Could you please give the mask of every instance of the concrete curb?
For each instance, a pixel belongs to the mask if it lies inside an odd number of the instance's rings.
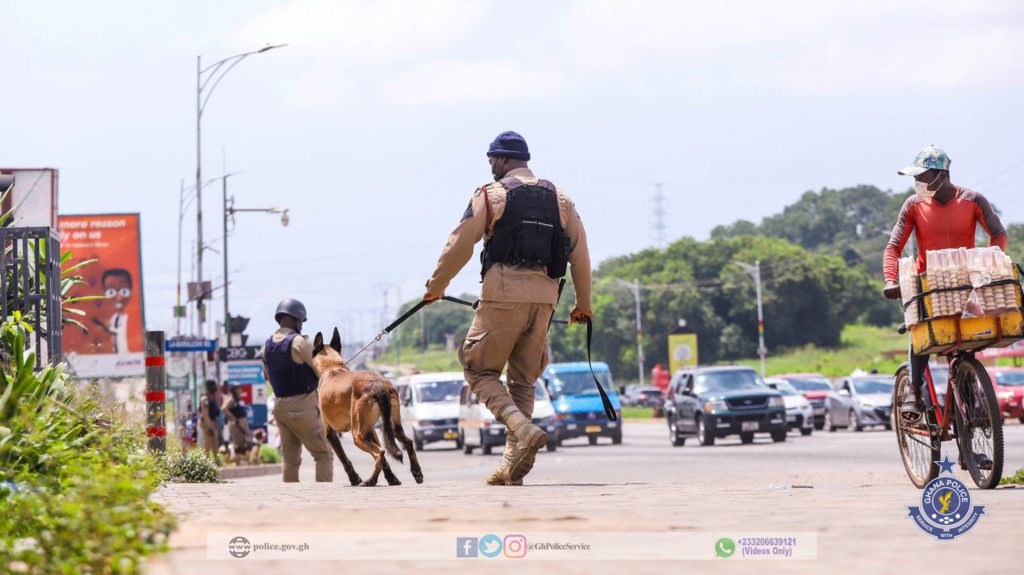
[[[227,480],[270,475],[279,475],[283,473],[283,464],[266,464],[268,465],[244,466],[225,468],[220,468],[218,475],[219,480]]]

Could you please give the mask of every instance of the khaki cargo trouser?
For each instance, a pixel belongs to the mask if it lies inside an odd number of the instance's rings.
[[[205,452],[213,456],[216,454],[219,448],[219,440],[216,425],[216,421],[205,418],[201,418],[199,424],[202,440],[202,446]]]
[[[325,438],[317,392],[311,392],[306,394],[281,398],[277,398],[273,411],[280,433],[282,457],[284,465],[283,474],[283,482],[299,482],[298,473],[301,462],[301,451],[303,446],[309,451],[315,460],[317,482],[331,482],[333,478],[333,457],[332,452]]]
[[[525,416],[532,419],[535,395],[535,382],[548,364],[547,341],[548,326],[555,308],[554,304],[497,302],[480,301],[474,320],[459,350],[459,359],[472,392],[482,401],[489,411],[496,416],[512,404]],[[500,383],[500,374],[507,365],[508,390]]]

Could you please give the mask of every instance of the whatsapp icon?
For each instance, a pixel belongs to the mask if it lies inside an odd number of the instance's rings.
[[[724,558],[728,558],[732,556],[736,549],[735,543],[732,539],[723,537],[718,540],[715,544],[715,552],[718,557]]]

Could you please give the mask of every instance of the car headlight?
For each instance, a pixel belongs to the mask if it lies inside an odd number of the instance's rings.
[[[704,407],[704,411],[709,413],[713,412],[722,411],[726,411],[728,408],[724,401],[710,401],[706,403]]]
[[[1004,391],[1000,392],[997,392],[997,398],[1001,400],[1011,400],[1014,396],[1014,392],[1010,391]]]
[[[876,406],[873,402],[867,399],[863,398],[858,398],[857,401],[860,406],[868,408]]]
[[[780,396],[774,396],[769,398],[768,405],[770,407],[785,407],[785,403],[784,399]]]

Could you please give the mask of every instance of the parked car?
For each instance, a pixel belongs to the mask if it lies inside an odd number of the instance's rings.
[[[776,378],[785,380],[808,400],[813,410],[815,429],[821,430],[824,426],[824,419],[827,397],[833,388],[831,383],[824,375],[813,373],[800,373],[796,374],[787,374],[776,376]]]
[[[661,388],[650,386],[631,385],[626,387],[625,391],[622,397],[622,404],[635,407],[648,407],[653,408],[655,417],[661,417],[664,403],[664,394]]]
[[[395,383],[399,396],[401,408],[401,417],[404,425],[412,428],[412,436],[416,450],[422,450],[426,444],[444,441],[454,441],[456,449],[462,447],[458,432],[459,404],[460,393],[465,383],[463,372],[447,372],[419,374],[400,378]]]
[[[893,390],[895,382],[894,376],[870,375],[868,376],[853,376],[841,379],[836,383],[836,388],[828,397],[825,419],[825,428],[831,432],[839,428],[847,428],[862,432],[866,426],[880,425],[891,430],[891,407]]]
[[[990,373],[998,401],[1000,410],[1004,418],[1017,418],[1024,425],[1024,368],[988,368]]]
[[[613,444],[620,444],[622,440],[621,415],[621,401],[615,389],[610,371],[606,363],[598,362],[593,363],[594,376],[587,362],[577,363],[557,363],[549,365],[542,375],[559,421],[558,436],[559,445],[563,440],[586,436],[591,445],[595,445],[600,437],[610,437]],[[618,421],[611,421],[607,418],[599,392],[594,380],[595,375],[607,393],[617,416]]]
[[[738,434],[744,444],[753,442],[756,432],[768,432],[776,443],[786,441],[787,429],[785,401],[779,392],[770,388],[755,370],[747,367],[723,367],[691,368],[679,370],[671,379],[665,405],[670,440],[673,446],[683,446],[688,437],[696,437],[701,445],[711,446],[717,438]]]
[[[803,436],[811,435],[814,429],[814,420],[813,409],[809,401],[789,383],[785,379],[770,378],[765,380],[767,384],[781,394],[785,403],[787,424],[789,430],[799,430]]]
[[[929,370],[932,376],[933,383],[935,390],[939,409],[943,408],[945,403],[945,399],[949,377],[949,365],[946,363],[929,363]],[[927,394],[926,387],[923,391]]]
[[[475,448],[480,448],[483,454],[490,455],[495,446],[504,447],[506,440],[505,425],[496,421],[493,415],[470,389],[468,383],[462,386],[459,404],[458,433],[465,454],[471,454]],[[555,451],[559,443],[559,426],[551,400],[542,380],[536,380],[535,385],[535,400],[532,422],[546,430],[548,436],[547,451]]]

